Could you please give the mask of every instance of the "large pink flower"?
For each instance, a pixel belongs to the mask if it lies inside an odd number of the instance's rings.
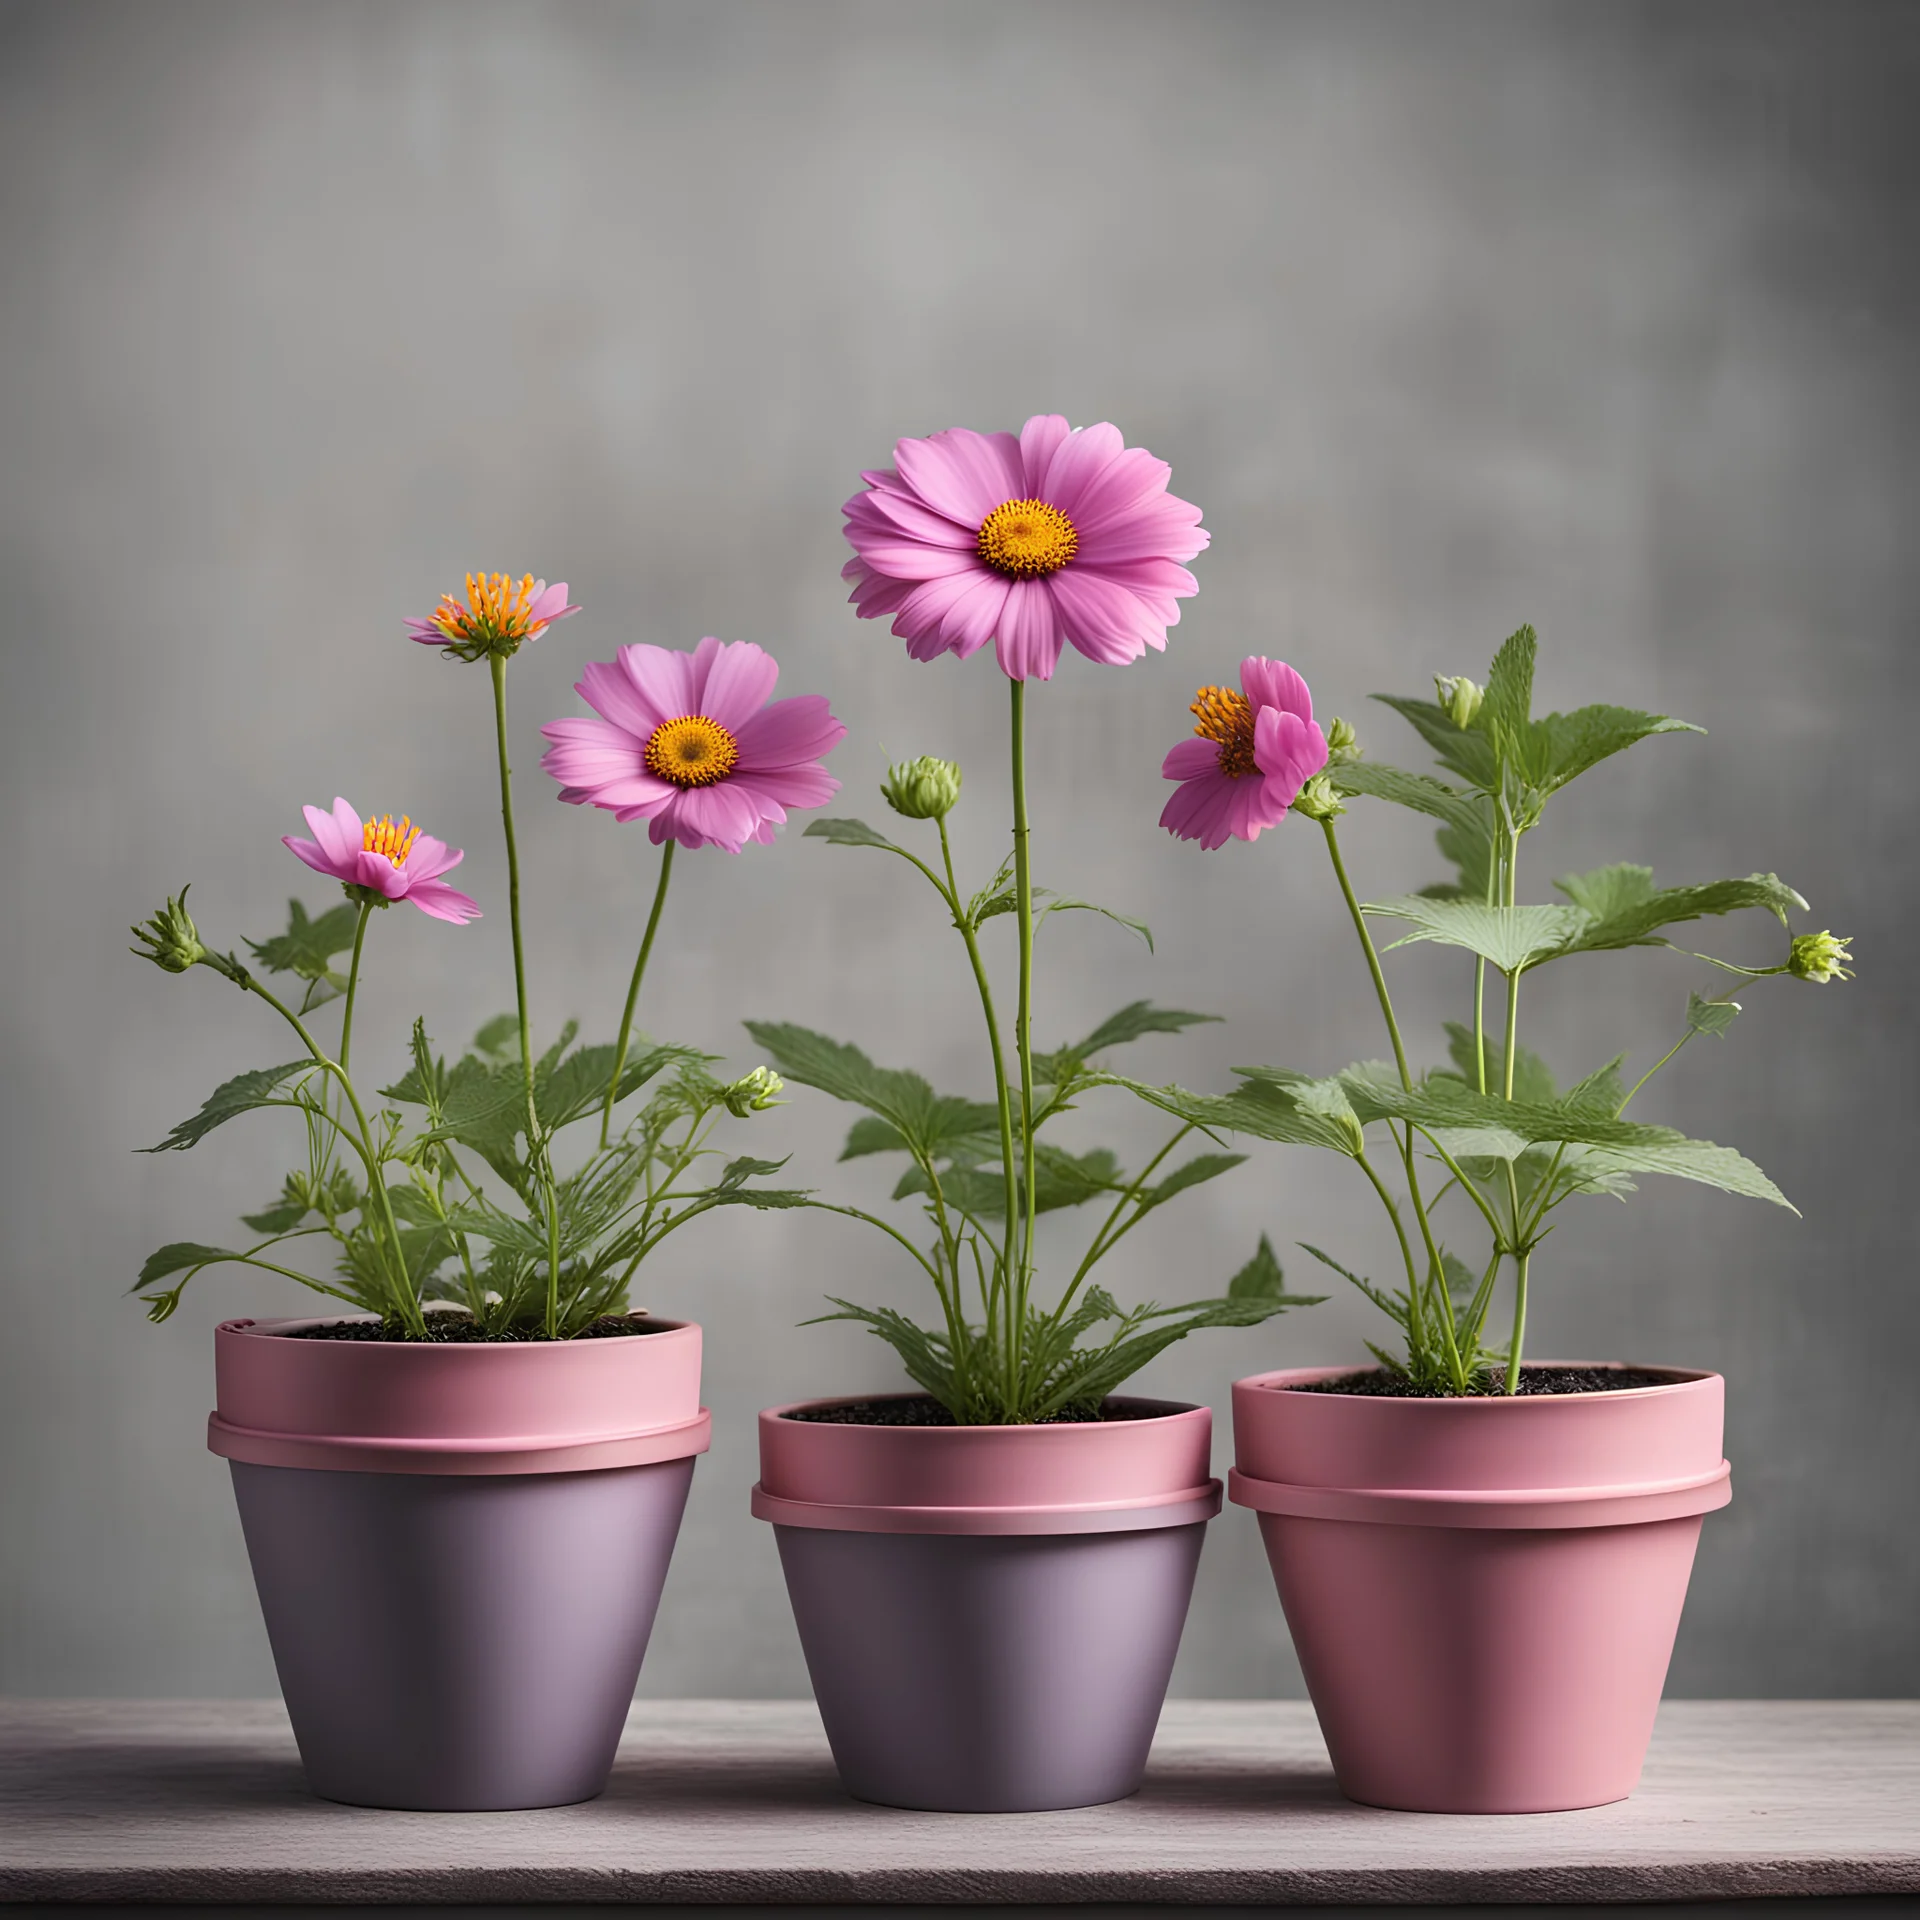
[[[641,644],[623,647],[614,662],[588,664],[576,689],[602,717],[558,719],[541,730],[551,743],[541,765],[562,784],[561,800],[609,809],[620,822],[646,818],[655,845],[672,839],[689,848],[712,844],[737,854],[749,839],[770,844],[789,807],[817,807],[837,792],[840,783],[818,763],[847,733],[822,696],[800,696],[768,703],[780,671],[771,656],[754,644],[706,637],[690,653]]]
[[[439,878],[462,861],[464,854],[423,833],[404,816],[397,824],[388,815],[364,822],[344,798],[336,797],[331,814],[313,805],[302,808],[314,839],[283,837],[283,843],[307,865],[348,885],[365,889],[387,901],[407,899],[429,915],[459,925],[481,916],[476,902]]]
[[[1163,777],[1182,783],[1164,807],[1160,824],[1179,838],[1198,839],[1206,850],[1219,849],[1230,836],[1252,842],[1264,829],[1277,826],[1308,779],[1326,767],[1330,751],[1322,729],[1313,721],[1310,691],[1301,676],[1285,663],[1255,656],[1242,661],[1240,691],[1214,686],[1201,687],[1190,709],[1198,721],[1193,735],[1173,747],[1163,760]]]
[[[1061,416],[1034,416],[1017,435],[954,429],[896,443],[894,468],[862,473],[868,488],[845,503],[846,535],[857,556],[842,570],[861,618],[889,616],[913,658],[927,660],[950,651],[963,659],[994,639],[1001,667],[1012,679],[1050,679],[1065,642],[1098,663],[1122,664],[1165,646],[1167,629],[1179,620],[1178,600],[1198,590],[1184,564],[1209,544],[1198,508],[1165,492],[1171,468],[1142,448],[1127,448],[1117,427],[1104,423],[1074,431]]]

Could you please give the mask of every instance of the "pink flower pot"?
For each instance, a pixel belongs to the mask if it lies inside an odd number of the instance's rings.
[[[761,1480],[751,1496],[754,1514],[772,1522],[817,1702],[842,1780],[854,1797],[889,1805],[954,1812],[1033,1811],[1095,1804],[1124,1797],[1139,1786],[1189,1603],[1206,1522],[1220,1509],[1220,1484],[1210,1476],[1210,1410],[1169,1405],[1154,1417],[1084,1424],[955,1428],[841,1425],[795,1420],[781,1407],[760,1414]]]
[[[315,1320],[238,1321],[216,1330],[217,1411],[209,1419],[209,1448],[228,1459],[281,1687],[311,1787],[325,1798],[378,1807],[470,1811],[550,1806],[590,1798],[603,1790],[637,1679],[698,1453],[707,1448],[711,1418],[699,1407],[700,1328],[666,1321],[649,1334],[554,1343],[426,1344],[285,1338]]]
[[[1308,1368],[1252,1376],[1232,1387],[1236,1456],[1228,1497],[1258,1513],[1275,1580],[1342,1791],[1365,1804],[1427,1812],[1516,1813],[1582,1808],[1625,1798],[1636,1784],[1659,1701],[1704,1514],[1728,1502],[1730,1469],[1722,1457],[1723,1383],[1720,1375],[1673,1370],[1670,1384],[1615,1392],[1513,1398],[1407,1399],[1290,1391],[1295,1384],[1337,1377],[1352,1368]]]

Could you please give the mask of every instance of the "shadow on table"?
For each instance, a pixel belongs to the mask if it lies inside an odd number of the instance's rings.
[[[116,1812],[173,1811],[209,1805],[231,1810],[286,1806],[290,1802],[314,1802],[296,1755],[209,1756],[203,1743],[173,1745],[154,1741],[115,1743],[92,1740],[36,1747],[30,1768],[9,1769],[7,1799],[16,1810],[110,1804]]]

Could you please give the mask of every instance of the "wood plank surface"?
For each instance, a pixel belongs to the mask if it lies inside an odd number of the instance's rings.
[[[0,1897],[11,1901],[852,1903],[1277,1903],[1576,1902],[1920,1893],[1920,1702],[1671,1702],[1664,1707],[1641,1789],[1630,1801],[1586,1812],[1494,1818],[1418,1815],[1359,1808],[1338,1795],[1310,1709],[1296,1702],[1168,1703],[1145,1788],[1129,1801],[1068,1813],[958,1817],[857,1804],[841,1791],[811,1702],[686,1701],[637,1703],[608,1794],[578,1807],[514,1814],[412,1814],[347,1808],[309,1796],[279,1702],[0,1702]]]

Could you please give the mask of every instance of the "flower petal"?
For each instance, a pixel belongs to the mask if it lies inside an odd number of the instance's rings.
[[[1019,443],[1022,467],[1022,495],[1032,498],[1042,497],[1049,465],[1062,442],[1070,436],[1071,427],[1063,415],[1038,415],[1029,418],[1021,429]]]
[[[438,880],[429,880],[411,887],[406,897],[428,915],[459,926],[482,916],[478,904],[469,896]]]
[[[1293,714],[1304,722],[1311,722],[1313,717],[1311,694],[1304,679],[1287,663],[1253,655],[1243,660],[1241,668],[1241,688],[1249,703],[1256,709],[1271,707]]]
[[[956,427],[922,439],[902,439],[895,447],[895,460],[900,475],[926,504],[950,519],[976,528],[995,507],[1018,495],[1023,480],[1017,440],[1007,432],[987,435]]]
[[[386,854],[363,850],[356,856],[355,870],[351,877],[352,883],[379,893],[389,900],[403,898],[407,892],[409,881],[405,868],[396,868]]]
[[[1191,734],[1171,748],[1163,760],[1162,775],[1167,779],[1187,780],[1218,772],[1220,748],[1215,740]]]
[[[1000,667],[1012,680],[1050,679],[1057,665],[1064,639],[1054,600],[1045,581],[1036,579],[1011,582],[996,628],[996,649]]]
[[[716,642],[717,651],[710,664],[702,694],[699,711],[735,735],[767,704],[777,683],[780,668],[772,656],[753,642]]]
[[[617,658],[619,667],[640,703],[640,713],[649,716],[637,730],[644,741],[658,725],[698,711],[694,678],[695,654],[638,642],[620,648]]]
[[[1164,494],[1172,469],[1143,447],[1125,449],[1082,486],[1073,518],[1083,542],[1133,515]]]
[[[1124,438],[1112,423],[1099,423],[1074,432],[1058,444],[1049,463],[1042,497],[1077,521],[1082,499],[1098,478],[1124,451]]]
[[[1069,566],[1046,581],[1062,616],[1066,639],[1087,657],[1103,664],[1124,664],[1139,658],[1148,647],[1164,648],[1166,631],[1136,595],[1093,572]]]
[[[363,823],[355,811],[344,798],[337,796],[331,813],[310,806],[302,807],[303,814],[316,841],[342,870],[358,855],[363,842]]]
[[[283,836],[282,843],[308,866],[321,873],[337,879],[351,879],[351,870],[343,872],[340,865],[315,841]]]
[[[803,695],[769,703],[734,731],[739,750],[738,771],[744,773],[816,762],[846,737],[847,728],[833,716],[826,696]]]
[[[1231,808],[1233,783],[1217,773],[1186,781],[1169,798],[1159,819],[1163,828],[1181,838],[1199,841],[1205,850],[1216,850],[1229,836],[1228,816]]]
[[[696,832],[702,839],[737,854],[746,839],[754,833],[762,817],[762,809],[751,795],[738,789],[733,781],[724,781],[708,787],[687,789],[680,795],[675,826]]]
[[[1258,709],[1255,726],[1255,763],[1264,777],[1268,792],[1289,806],[1307,780],[1326,766],[1328,757],[1327,741],[1318,725],[1290,711],[1269,706]]]
[[[463,850],[453,849],[436,837],[422,833],[416,838],[405,863],[410,892],[459,865],[465,859]]]
[[[644,651],[638,647],[622,647],[614,662],[588,662],[574,689],[604,720],[579,724],[609,725],[622,731],[638,749],[663,721],[679,716],[665,710],[653,691],[656,681],[654,674],[637,669],[627,656]],[[570,726],[577,723],[568,721],[553,724]],[[649,652],[665,651],[660,649],[644,649]]]
[[[770,807],[781,809],[822,805],[839,790],[841,783],[815,762],[787,767],[763,768],[734,773],[726,784],[739,789],[748,797],[764,804],[761,809],[764,813]]]

